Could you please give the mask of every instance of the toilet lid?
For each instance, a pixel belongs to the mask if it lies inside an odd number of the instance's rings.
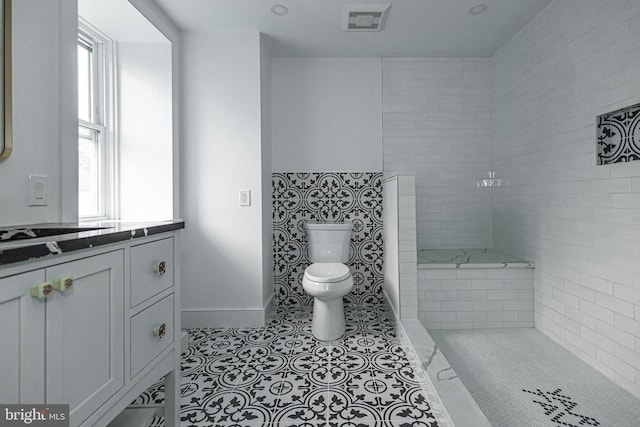
[[[349,269],[345,264],[339,263],[315,263],[307,267],[304,274],[306,278],[314,282],[329,283],[341,281],[349,277],[351,273]]]

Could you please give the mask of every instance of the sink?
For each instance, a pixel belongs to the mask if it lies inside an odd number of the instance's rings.
[[[16,228],[4,229],[0,229],[0,243],[7,242],[53,236],[74,233],[104,229],[105,227],[25,227],[14,227]]]

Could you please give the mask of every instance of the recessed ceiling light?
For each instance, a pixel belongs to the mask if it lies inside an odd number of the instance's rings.
[[[479,4],[469,9],[468,12],[471,15],[479,15],[485,12],[488,8],[489,7],[485,4]]]
[[[271,12],[276,15],[279,16],[284,16],[288,14],[288,8],[285,6],[281,4],[276,4],[271,7]]]

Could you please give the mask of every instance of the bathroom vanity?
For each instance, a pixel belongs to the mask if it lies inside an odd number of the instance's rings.
[[[179,230],[184,228],[184,221],[176,220],[149,224],[108,222],[82,224],[82,231],[77,224],[44,225],[0,231],[0,353],[0,404],[69,404],[70,426],[104,426],[114,419],[144,390],[164,376],[166,391],[164,413],[167,426],[179,426],[180,290]],[[47,229],[60,228],[52,233],[65,232],[46,236]]]

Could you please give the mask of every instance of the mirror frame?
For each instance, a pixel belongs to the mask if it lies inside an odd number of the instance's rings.
[[[0,0],[2,2],[2,16],[3,22],[2,35],[3,39],[2,41],[3,47],[2,58],[2,95],[3,99],[2,124],[3,128],[0,137],[3,139],[0,142],[0,160],[7,159],[13,150],[12,129],[12,49],[11,36],[12,32],[11,27],[11,0]]]

